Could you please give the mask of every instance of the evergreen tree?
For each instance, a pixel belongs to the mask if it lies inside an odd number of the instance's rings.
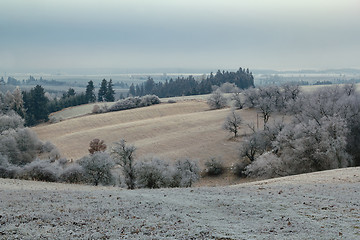
[[[133,83],[132,83],[129,89],[129,94],[133,96],[136,96],[135,89],[135,87]]]
[[[74,89],[73,88],[69,88],[67,92],[67,97],[75,96],[76,94]]]
[[[106,92],[104,98],[105,101],[107,102],[111,102],[115,101],[115,100],[114,96],[115,92],[113,89],[112,79],[110,79],[107,86]]]
[[[98,101],[101,102],[105,100],[104,98],[106,94],[107,90],[107,83],[106,79],[103,79],[101,83],[101,84],[98,94]]]
[[[86,94],[85,92],[86,97],[86,101],[89,103],[95,102],[96,100],[96,96],[94,90],[95,88],[92,80],[91,79],[88,83],[88,85],[86,87]]]
[[[26,111],[26,118],[25,120],[27,125],[32,125],[37,123],[38,122],[43,121],[47,121],[48,119],[48,109],[47,105],[49,101],[45,94],[44,88],[43,88],[39,85],[35,85],[37,86],[32,89],[31,89],[29,93],[23,93],[24,103],[24,104]]]

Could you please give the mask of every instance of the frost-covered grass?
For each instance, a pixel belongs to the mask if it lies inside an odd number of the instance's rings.
[[[359,203],[360,189],[360,167],[327,171],[255,182],[226,187],[208,188],[193,188],[146,190],[124,190],[112,187],[97,187],[78,185],[0,179],[0,239],[7,239],[358,239],[360,235],[360,207]]]

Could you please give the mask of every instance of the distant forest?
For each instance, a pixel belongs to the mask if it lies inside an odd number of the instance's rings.
[[[150,76],[145,83],[134,85],[135,84],[130,85],[129,94],[133,96],[142,96],[150,94],[156,95],[162,98],[167,97],[171,97],[187,95],[194,95],[207,94],[212,92],[212,87],[216,85],[216,86],[220,86],[225,82],[234,83],[238,88],[245,89],[250,87],[254,87],[254,78],[252,74],[249,69],[245,69],[239,68],[239,70],[235,72],[223,71],[218,70],[216,74],[211,73],[207,78],[200,80],[196,80],[193,76],[183,77],[179,77],[174,80],[172,79],[161,82],[155,83],[153,79]]]

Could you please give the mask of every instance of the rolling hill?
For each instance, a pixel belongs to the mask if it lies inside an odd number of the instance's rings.
[[[200,164],[213,157],[221,157],[225,163],[229,166],[238,160],[238,142],[242,139],[232,140],[230,134],[222,129],[222,125],[230,109],[210,110],[205,101],[201,99],[192,99],[171,104],[165,103],[148,107],[94,115],[85,115],[72,118],[53,124],[45,124],[32,128],[38,135],[40,139],[50,141],[56,145],[65,157],[76,160],[87,154],[90,141],[95,138],[103,139],[110,149],[112,144],[122,138],[137,147],[137,157],[141,158],[146,155],[155,155],[173,160],[185,157],[199,160]],[[245,123],[256,123],[256,111],[247,109],[239,111],[245,121],[240,134],[251,131]],[[71,111],[76,112],[76,107]]]
[[[360,239],[360,224],[359,219],[360,167],[305,174],[224,187],[209,188],[151,189],[124,190],[116,187],[99,187],[82,185],[38,182],[9,179],[0,179],[0,239],[200,239],[234,240],[239,239]]]

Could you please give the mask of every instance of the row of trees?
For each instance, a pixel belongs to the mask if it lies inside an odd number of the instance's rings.
[[[65,92],[61,98],[51,98],[49,94],[47,94],[42,86],[37,85],[29,91],[21,91],[19,87],[16,87],[12,93],[8,91],[6,94],[0,93],[0,108],[5,109],[12,109],[24,119],[27,126],[31,126],[41,122],[45,122],[49,120],[48,116],[51,112],[55,112],[68,107],[81,105],[88,103],[96,102],[95,88],[93,81],[89,81],[85,93],[76,93],[73,88],[69,88],[67,92]],[[104,79],[98,94],[98,101],[114,101],[114,95],[115,93],[112,87],[112,79],[108,82]]]
[[[160,97],[170,97],[186,95],[193,95],[206,94],[211,93],[213,86],[219,86],[226,82],[233,83],[238,87],[242,89],[248,88],[254,86],[254,78],[252,74],[248,69],[244,69],[240,68],[237,72],[219,71],[214,75],[212,73],[207,77],[199,81],[192,76],[186,77],[179,77],[175,80],[171,79],[168,81],[155,83],[154,81],[150,76],[145,83],[136,85],[132,84],[129,90],[129,94],[133,96],[141,96],[149,94],[154,94]]]

